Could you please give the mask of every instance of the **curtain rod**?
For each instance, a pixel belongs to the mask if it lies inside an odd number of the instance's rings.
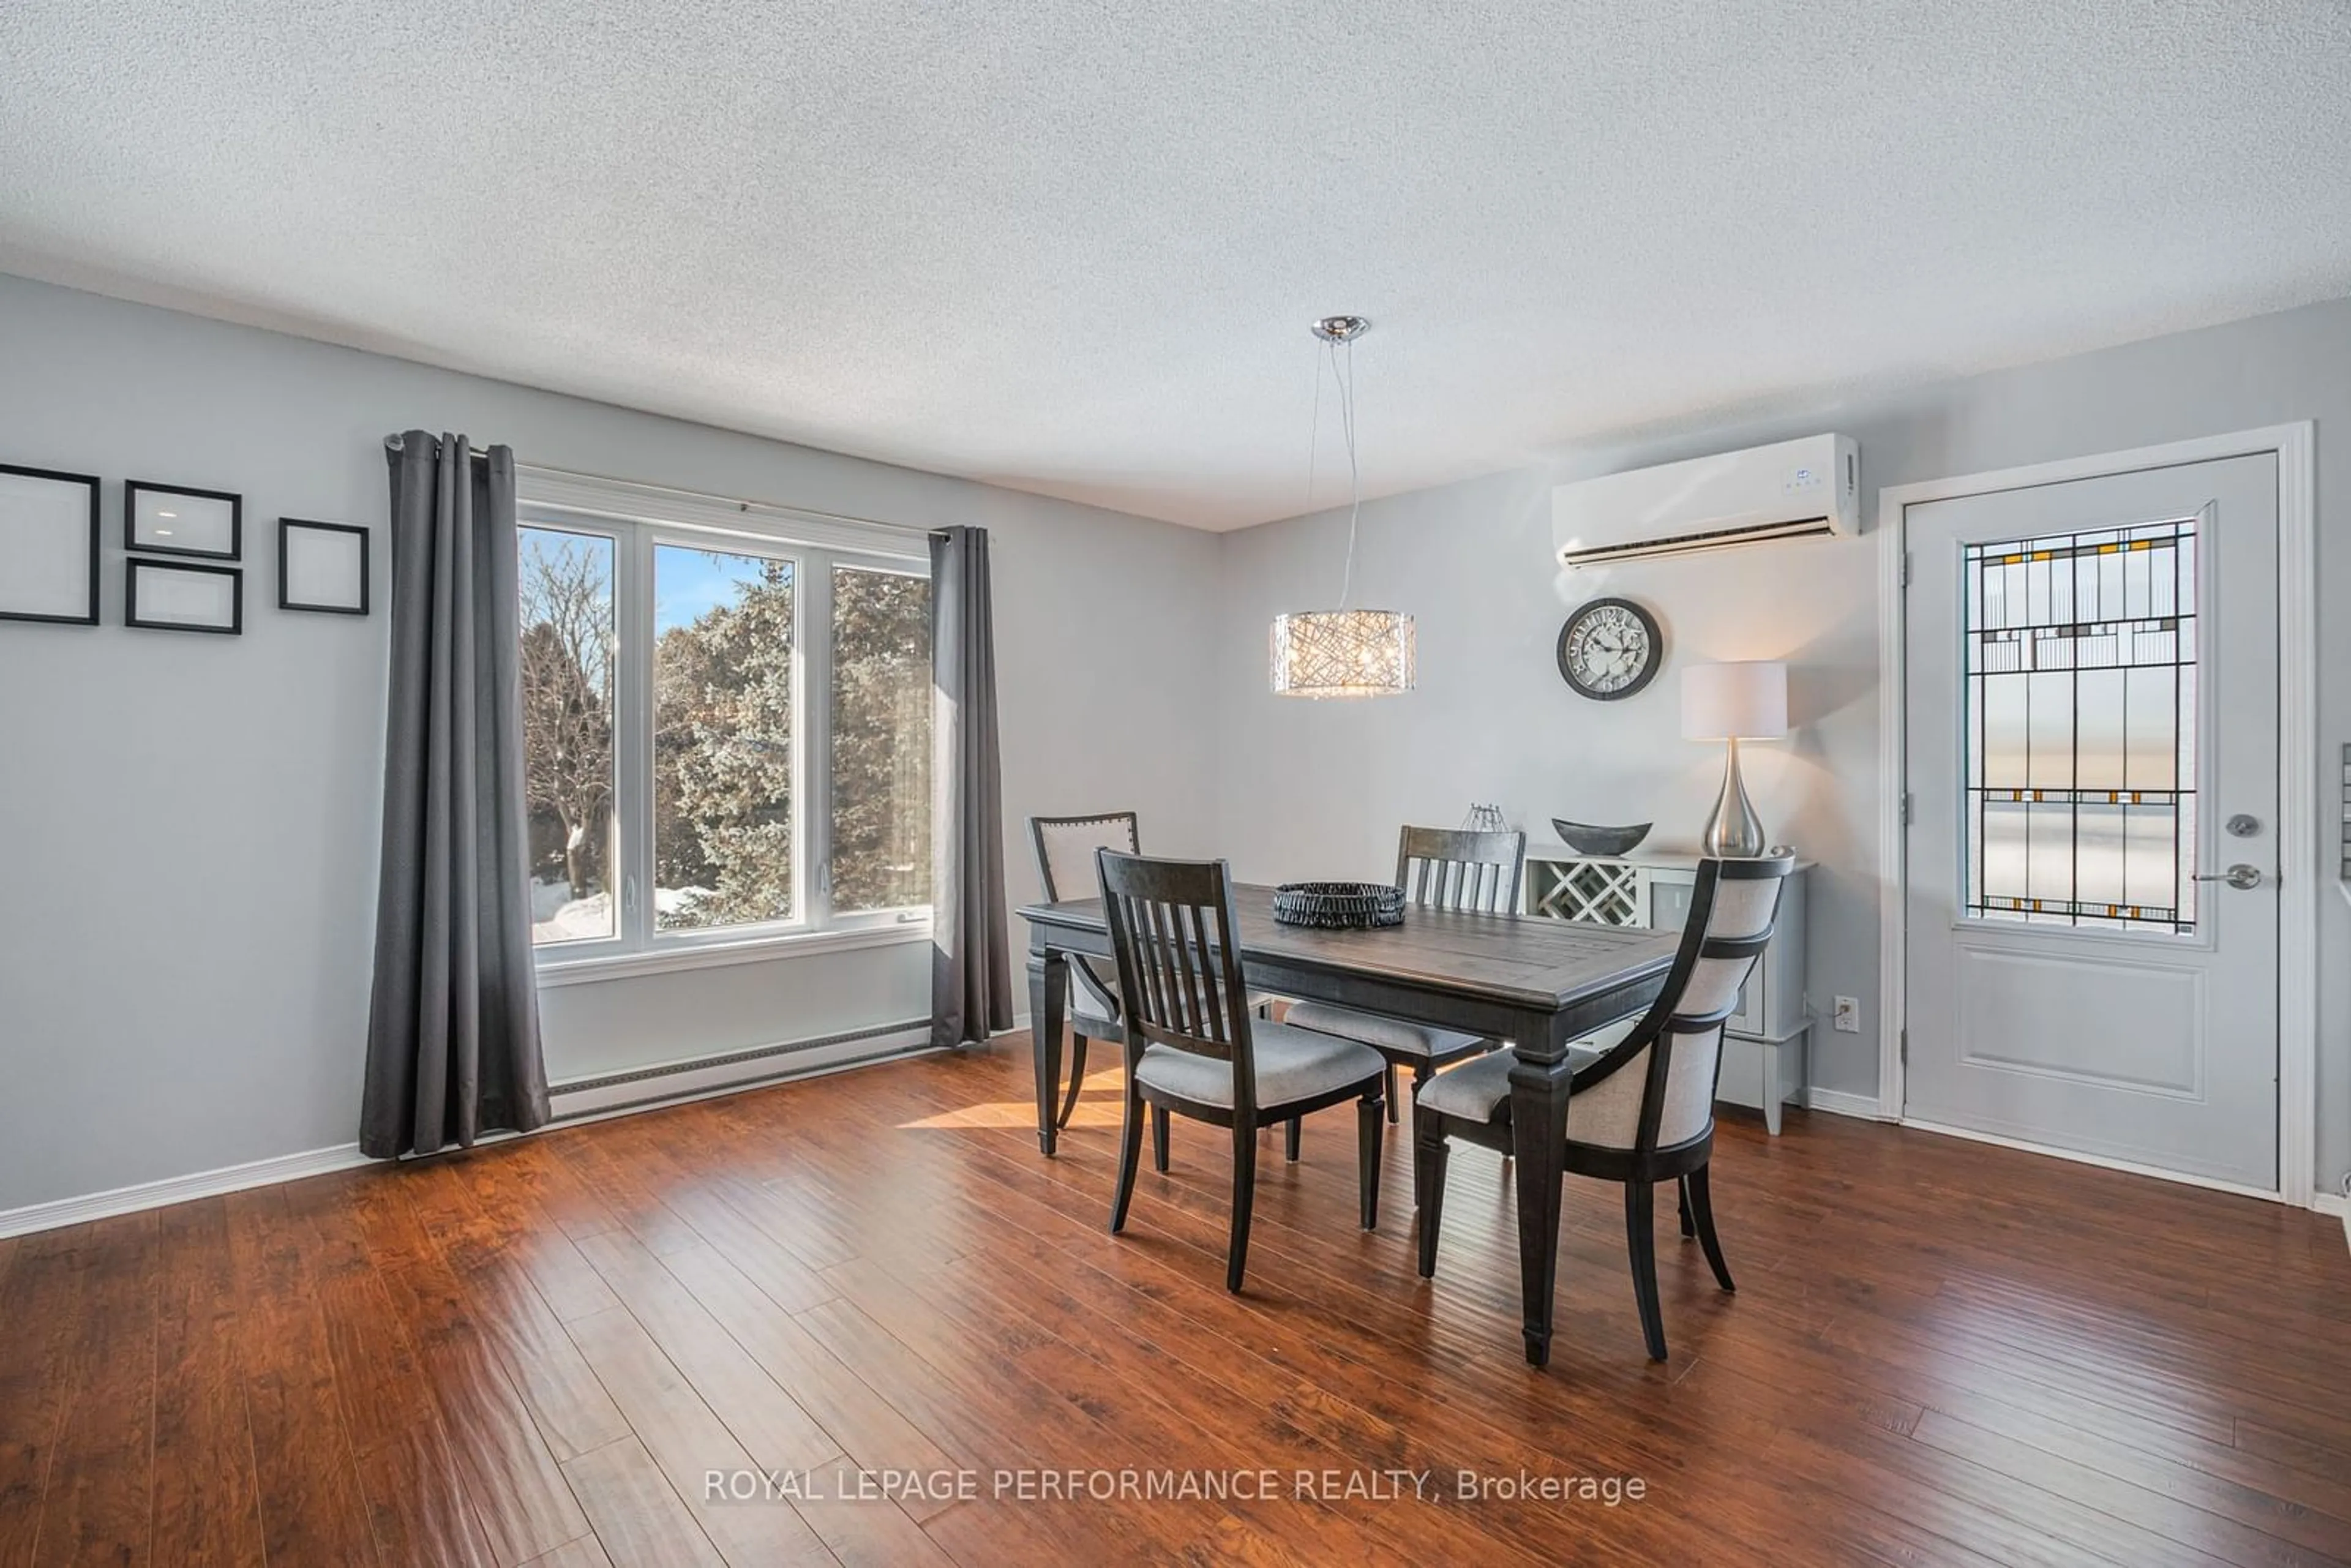
[[[893,532],[935,538],[946,530],[920,525],[910,525],[775,502],[719,496],[584,472],[517,462],[517,468],[564,478],[591,481],[642,491],[674,495],[700,501],[719,501],[747,512],[754,507]],[[389,454],[404,451],[404,435],[393,434],[385,437],[383,444]],[[487,461],[486,448],[474,445],[468,455],[474,460]]]

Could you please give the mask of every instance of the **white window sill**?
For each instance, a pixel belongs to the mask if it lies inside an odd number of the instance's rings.
[[[931,941],[932,922],[925,918],[912,922],[660,947],[655,949],[560,958],[540,957],[536,962],[537,984],[540,988],[752,963],[772,962]]]

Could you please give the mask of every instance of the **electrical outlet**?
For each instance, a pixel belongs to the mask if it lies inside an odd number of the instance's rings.
[[[1838,996],[1834,998],[1833,1027],[1836,1032],[1857,1033],[1861,1030],[1857,999],[1848,996]]]

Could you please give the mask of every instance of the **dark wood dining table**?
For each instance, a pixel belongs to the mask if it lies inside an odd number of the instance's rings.
[[[1517,1059],[1510,1074],[1526,1356],[1536,1366],[1546,1364],[1550,1347],[1563,1176],[1562,1156],[1569,1091],[1568,1042],[1646,1007],[1659,994],[1679,940],[1677,934],[1566,922],[1549,917],[1407,909],[1403,925],[1368,931],[1322,931],[1285,925],[1273,920],[1271,887],[1238,883],[1235,888],[1243,971],[1252,988],[1281,998],[1326,1001],[1510,1041]],[[1018,912],[1030,925],[1029,971],[1039,1140],[1047,1157],[1056,1152],[1055,1109],[1062,1062],[1069,962],[1072,956],[1112,957],[1102,901],[1087,899],[1024,906]]]

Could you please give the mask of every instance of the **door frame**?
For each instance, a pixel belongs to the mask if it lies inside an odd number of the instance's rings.
[[[1878,494],[1880,661],[1879,863],[1881,867],[1879,1119],[2279,1201],[2299,1207],[2317,1207],[2315,1172],[2316,939],[2320,894],[2333,878],[2318,827],[2317,768],[2314,423],[2304,421],[2225,434],[1881,488]],[[1907,508],[1936,501],[2262,454],[2274,455],[2278,465],[2279,800],[2280,929],[2279,936],[2278,1188],[2256,1189],[1913,1120],[1905,1116],[1904,1036],[1907,1025]]]

